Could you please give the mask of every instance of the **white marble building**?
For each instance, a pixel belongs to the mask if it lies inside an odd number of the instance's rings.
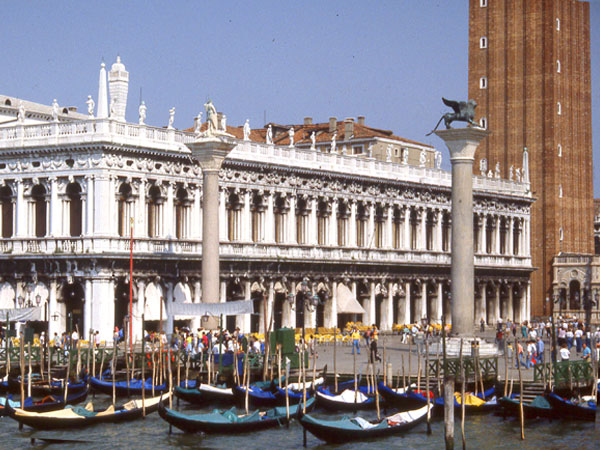
[[[85,333],[94,328],[107,339],[128,313],[130,237],[133,232],[133,324],[136,336],[140,336],[142,313],[151,328],[157,326],[163,302],[200,302],[202,175],[185,144],[195,139],[195,132],[125,122],[126,84],[125,66],[118,60],[108,84],[120,99],[110,109],[106,82],[100,84],[97,113],[93,116],[76,113],[75,109],[40,105],[0,95],[0,275],[0,308],[17,307],[29,304],[43,306],[50,332],[68,330],[71,321]],[[418,150],[428,157],[413,165],[410,160],[371,157],[366,153],[323,152],[306,146],[267,144],[254,129],[249,139],[242,139],[242,127],[226,127],[240,139],[220,171],[221,301],[255,298],[255,316],[227,317],[226,325],[248,331],[263,331],[265,313],[274,326],[332,327],[354,318],[389,330],[393,324],[428,320],[439,322],[445,313],[449,321],[450,226],[450,173],[439,168],[437,151],[431,147]],[[474,323],[483,317],[492,325],[500,316],[520,320],[530,317],[529,275],[531,271],[529,224],[532,199],[529,183],[474,175],[476,305]],[[340,283],[349,289],[367,312],[360,317],[347,316],[337,309]],[[319,296],[319,304],[310,311],[289,304],[293,297]],[[365,150],[369,139],[361,136]]]

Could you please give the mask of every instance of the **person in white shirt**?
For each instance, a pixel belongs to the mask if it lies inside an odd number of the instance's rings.
[[[561,361],[568,361],[570,358],[570,352],[566,344],[563,344],[560,350],[560,353]]]
[[[582,338],[583,334],[583,330],[581,328],[577,328],[574,333],[574,335],[576,346],[576,350],[578,354],[581,353],[583,340]]]

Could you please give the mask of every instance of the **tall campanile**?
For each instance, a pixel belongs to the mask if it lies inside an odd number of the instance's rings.
[[[531,189],[536,200],[532,207],[531,230],[532,265],[538,269],[531,276],[531,316],[550,314],[551,304],[545,300],[552,297],[552,258],[560,252],[593,253],[593,181],[591,113],[590,34],[589,3],[576,0],[469,0],[469,97],[477,101],[477,120],[492,132],[479,146],[474,170],[478,172],[486,166],[493,170],[498,162],[503,178],[509,178],[521,165],[524,146],[529,152]]]

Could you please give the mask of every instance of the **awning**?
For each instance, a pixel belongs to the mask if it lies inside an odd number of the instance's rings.
[[[337,313],[339,314],[343,313],[354,314],[363,314],[367,312],[364,309],[356,299],[352,292],[343,284],[339,283],[337,287]]]
[[[43,313],[41,307],[34,307],[32,308],[20,308],[4,309],[0,309],[0,322],[6,321],[7,315],[8,313],[8,319],[10,322],[23,321],[39,321],[43,320]]]
[[[233,301],[221,303],[172,303],[168,306],[169,314],[176,316],[193,316],[200,317],[206,315],[212,316],[252,314],[254,313],[254,306],[252,300],[244,300],[242,301]]]

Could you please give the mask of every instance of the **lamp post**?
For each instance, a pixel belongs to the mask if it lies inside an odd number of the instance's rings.
[[[305,339],[305,318],[304,311],[313,312],[320,303],[320,297],[316,294],[310,295],[309,280],[305,277],[301,283],[299,295],[295,296],[293,293],[289,293],[286,299],[290,305],[291,309],[294,310],[296,306],[303,312],[302,317],[302,340],[304,345]]]

